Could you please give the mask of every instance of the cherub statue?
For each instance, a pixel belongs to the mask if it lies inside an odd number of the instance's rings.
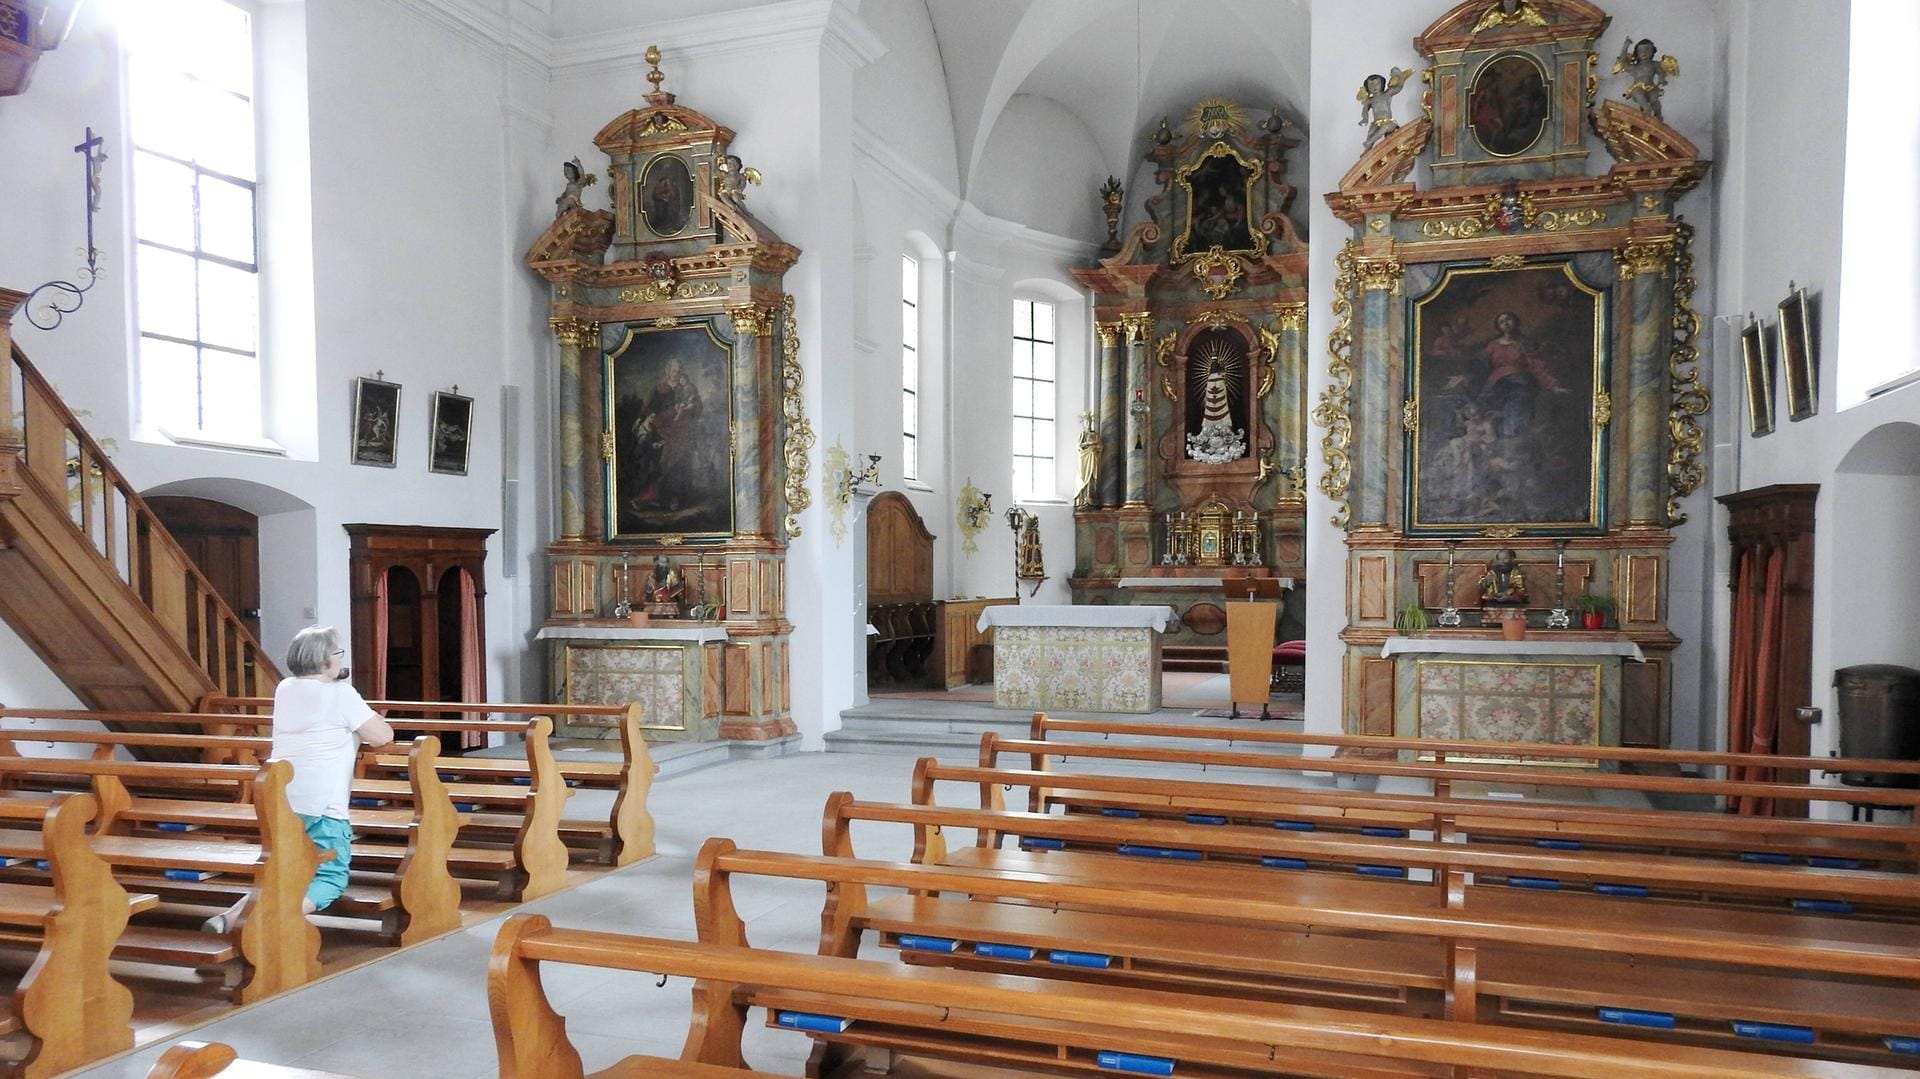
[[[728,154],[722,157],[719,166],[718,193],[722,199],[737,207],[742,207],[745,195],[745,188],[749,185],[760,185],[763,178],[757,169],[745,166],[740,156]]]
[[[1649,39],[1641,39],[1636,43],[1630,36],[1623,44],[1623,48],[1612,69],[1615,74],[1626,74],[1631,81],[1622,96],[1641,111],[1662,120],[1662,98],[1669,78],[1679,73],[1678,61],[1672,56],[1658,56],[1656,44]]]
[[[563,216],[569,209],[582,209],[581,195],[585,188],[597,183],[597,175],[585,171],[579,157],[576,156],[563,164],[563,170],[566,177],[566,183],[562,194],[556,197],[556,217]]]
[[[1362,115],[1359,124],[1368,130],[1364,147],[1370,150],[1382,139],[1400,126],[1392,114],[1392,100],[1401,90],[1412,72],[1394,67],[1388,76],[1374,74],[1367,76],[1356,96],[1362,107]]]

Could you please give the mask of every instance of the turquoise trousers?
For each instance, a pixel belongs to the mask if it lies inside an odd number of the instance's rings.
[[[351,832],[349,821],[323,816],[299,815],[309,837],[320,851],[333,851],[333,858],[318,865],[314,879],[308,887],[306,898],[311,901],[316,911],[326,909],[342,894],[349,880],[349,863]]]

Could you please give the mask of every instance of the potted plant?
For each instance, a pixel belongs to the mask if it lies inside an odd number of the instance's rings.
[[[1613,600],[1603,593],[1584,593],[1576,598],[1575,607],[1580,613],[1583,627],[1589,630],[1596,630],[1604,628],[1609,614],[1613,608]]]
[[[1402,605],[1396,614],[1394,622],[1395,627],[1403,636],[1419,633],[1428,629],[1431,623],[1426,609],[1416,601]]]

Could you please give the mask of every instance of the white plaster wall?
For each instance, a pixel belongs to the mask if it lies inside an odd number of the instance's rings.
[[[1796,424],[1780,416],[1776,432],[1756,439],[1745,433],[1744,418],[1729,445],[1715,491],[1747,490],[1778,483],[1817,483],[1812,695],[1829,718],[1811,732],[1813,753],[1824,754],[1839,744],[1831,677],[1835,668],[1910,652],[1906,562],[1890,545],[1863,542],[1854,524],[1906,509],[1867,502],[1878,480],[1838,474],[1841,461],[1862,438],[1882,424],[1920,421],[1920,390],[1904,388],[1838,413],[1834,373],[1852,350],[1879,347],[1873,340],[1848,340],[1838,337],[1845,146],[1848,119],[1845,80],[1834,74],[1848,69],[1848,5],[1820,0],[1779,0],[1760,8],[1738,4],[1727,11],[1728,65],[1726,173],[1718,263],[1722,284],[1721,313],[1771,313],[1792,279],[1815,294],[1822,369],[1819,414]],[[1725,690],[1721,687],[1707,741],[1724,744]],[[1720,391],[1726,402],[1738,402],[1740,389],[1729,351]],[[1862,627],[1886,617],[1902,628],[1894,637],[1875,640]],[[1879,585],[1862,608],[1854,581]],[[1912,501],[1889,490],[1886,497],[1901,503]],[[1717,684],[1725,685],[1723,661]]]
[[[264,646],[277,656],[306,616],[347,629],[347,521],[500,528],[499,384],[529,381],[535,336],[531,284],[517,269],[517,251],[537,227],[519,161],[536,149],[507,136],[514,111],[544,111],[544,82],[513,71],[501,54],[399,5],[371,0],[334,0],[326,4],[278,6],[263,26],[304,17],[311,174],[299,175],[296,154],[265,152],[261,203],[296,201],[301,186],[311,183],[311,246],[292,244],[296,277],[311,261],[311,329],[301,319],[270,321],[261,354],[267,366],[315,373],[274,396],[308,410],[272,427],[291,432],[288,458],[136,442],[131,420],[132,334],[127,275],[132,249],[125,168],[130,164],[118,53],[104,5],[87,5],[74,38],[40,64],[33,90],[0,108],[0,186],[14,222],[0,237],[0,280],[19,288],[69,273],[69,252],[81,242],[80,199],[70,152],[80,124],[90,123],[109,139],[108,199],[97,228],[109,275],[59,331],[45,334],[15,320],[20,343],[137,487],[148,489],[185,479],[232,484],[237,504],[259,488],[290,493],[313,512],[263,520]],[[404,386],[398,469],[365,469],[346,464],[351,380],[379,369]],[[489,560],[488,692],[510,698],[521,693],[525,605],[505,583],[496,535]],[[468,477],[430,476],[425,465],[430,394],[457,384],[475,399],[475,449]],[[276,247],[262,253],[272,293]],[[263,226],[263,242],[274,243],[288,233]]]
[[[1104,240],[1105,230],[1097,192],[1109,173],[1108,166],[1092,133],[1079,116],[1052,99],[1034,94],[1015,94],[996,121],[967,192],[968,200],[984,214],[1018,222],[1039,231],[1096,242]]]

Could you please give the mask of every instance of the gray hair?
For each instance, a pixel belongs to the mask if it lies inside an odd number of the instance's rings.
[[[294,676],[309,676],[324,673],[332,653],[341,649],[341,640],[337,630],[329,626],[312,626],[298,632],[289,646],[286,658],[288,673]]]

